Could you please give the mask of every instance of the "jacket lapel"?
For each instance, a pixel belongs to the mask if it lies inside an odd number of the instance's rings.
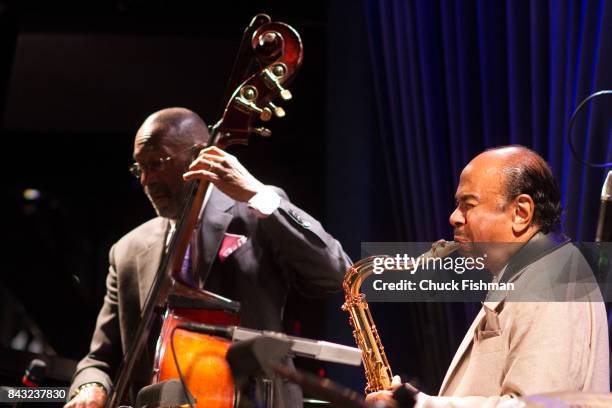
[[[169,221],[166,219],[160,219],[159,228],[146,236],[141,237],[145,242],[145,249],[136,256],[136,268],[138,275],[138,280],[140,307],[141,311],[143,309],[147,296],[152,285],[153,281],[161,262],[162,257],[164,253],[165,243],[165,239],[169,231]]]
[[[496,309],[505,299],[506,295],[505,294],[493,301],[487,301],[483,302],[483,306],[480,310],[470,327],[458,349],[448,369],[442,384],[439,395],[443,395],[455,374],[455,371],[458,367],[460,362],[465,358],[465,354],[469,347],[473,342],[477,327],[481,324],[486,315],[485,307],[492,311],[496,311]]]
[[[233,217],[228,211],[236,202],[215,188],[213,188],[209,201],[204,210],[199,231],[201,239],[201,264],[199,268],[200,283],[200,287],[203,287],[209,274],[218,252],[228,227]]]
[[[476,317],[472,323],[460,345],[447,371],[440,390],[439,395],[443,395],[443,394],[450,383],[452,378],[454,377],[455,371],[462,360],[466,351],[471,344],[473,340],[474,335],[476,328],[481,321],[485,315],[484,307],[483,309],[482,307]]]

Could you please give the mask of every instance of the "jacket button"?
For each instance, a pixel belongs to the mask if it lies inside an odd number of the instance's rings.
[[[292,209],[288,209],[288,213],[298,224],[304,228],[308,228],[312,225],[311,224],[310,222],[304,220],[302,216]]]

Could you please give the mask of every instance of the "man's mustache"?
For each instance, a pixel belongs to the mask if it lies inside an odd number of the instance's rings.
[[[150,196],[156,197],[161,196],[166,196],[170,197],[172,192],[168,189],[161,186],[145,186],[144,190],[147,195]]]

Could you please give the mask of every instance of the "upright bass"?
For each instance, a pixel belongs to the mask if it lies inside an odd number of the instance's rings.
[[[163,322],[157,345],[152,381],[156,382],[178,377],[195,399],[195,407],[231,408],[235,405],[236,397],[233,381],[225,357],[229,344],[227,340],[201,334],[191,333],[175,328],[179,323],[190,322],[227,325],[239,325],[239,304],[202,289],[190,286],[181,280],[181,270],[190,241],[197,224],[210,182],[197,180],[190,182],[184,206],[143,308],[141,322],[135,333],[133,342],[123,357],[117,376],[107,402],[107,407],[115,408],[123,401],[137,360],[141,355],[153,332],[154,323],[163,315]],[[254,126],[256,120],[268,121],[274,117],[284,117],[285,111],[274,103],[279,97],[283,100],[291,99],[292,95],[286,87],[302,63],[303,47],[298,33],[290,26],[280,22],[273,22],[265,13],[255,16],[245,31],[240,51],[231,77],[229,97],[221,119],[212,127],[209,141],[205,147],[215,146],[224,149],[234,144],[248,144],[249,135],[270,136],[270,129]]]

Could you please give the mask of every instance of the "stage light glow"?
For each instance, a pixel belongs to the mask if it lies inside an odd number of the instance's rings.
[[[32,201],[38,200],[41,196],[41,192],[39,190],[30,188],[29,189],[25,189],[23,192],[23,197],[25,200]]]

